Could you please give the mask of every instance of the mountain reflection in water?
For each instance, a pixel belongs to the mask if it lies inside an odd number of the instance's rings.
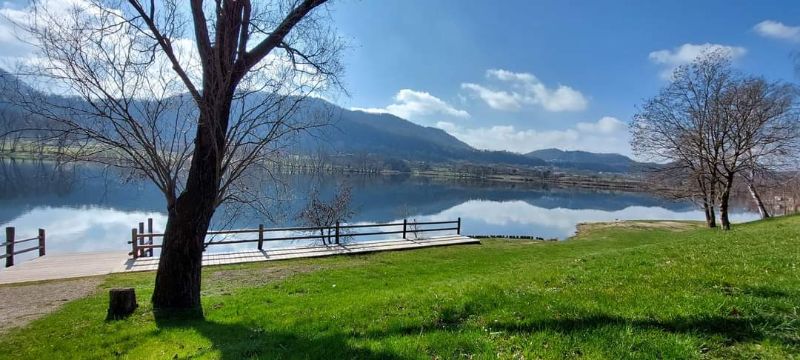
[[[252,228],[263,222],[267,227],[292,225],[295,214],[307,200],[303,197],[314,186],[318,186],[323,197],[332,193],[338,183],[344,182],[353,186],[353,204],[357,214],[351,223],[383,223],[401,220],[406,216],[420,221],[441,221],[462,218],[462,234],[490,234],[529,235],[562,239],[574,234],[576,224],[583,222],[635,219],[703,220],[703,213],[692,203],[662,199],[650,194],[551,188],[526,185],[460,180],[446,180],[404,175],[386,176],[339,175],[312,176],[307,175],[286,175],[280,188],[293,189],[288,194],[277,190],[285,200],[275,205],[277,223],[270,223],[257,213],[245,213],[233,222],[215,218],[215,229],[223,223],[230,228]],[[48,230],[48,253],[86,251],[126,250],[131,228],[148,217],[153,218],[156,231],[162,230],[166,220],[164,200],[156,188],[145,181],[125,181],[121,174],[91,164],[72,164],[60,167],[48,162],[2,160],[0,164],[0,222],[4,226],[15,226],[20,237],[34,234],[38,227]],[[756,213],[736,208],[731,217],[735,223],[757,219]],[[209,251],[227,251],[237,247],[211,247]]]

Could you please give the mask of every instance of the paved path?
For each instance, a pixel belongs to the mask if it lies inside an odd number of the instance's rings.
[[[72,253],[49,255],[21,263],[12,267],[0,270],[0,284],[5,284],[81,277],[123,272],[157,270],[158,258],[147,258],[131,259],[126,252],[93,252],[91,253]],[[388,240],[337,245],[246,251],[231,253],[208,253],[203,256],[203,265],[217,265],[314,257],[383,251],[411,249],[438,246],[465,244],[480,244],[479,240],[463,236],[454,235],[415,240]]]
[[[71,278],[100,275],[124,271],[126,263],[129,259],[127,252],[87,252],[85,253],[74,253],[52,254],[19,263],[14,266],[0,270],[0,284]]]

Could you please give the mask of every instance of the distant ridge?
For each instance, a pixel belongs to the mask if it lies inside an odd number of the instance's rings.
[[[595,153],[584,151],[573,151],[550,148],[529,152],[524,156],[541,159],[558,168],[617,173],[630,172],[641,170],[651,164],[637,162],[626,156],[614,153]]]
[[[476,149],[438,128],[422,126],[391,114],[366,112],[358,110],[347,110],[320,99],[308,98],[305,106],[314,106],[327,107],[333,115],[332,126],[316,136],[305,136],[300,139],[300,148],[309,149],[321,146],[329,151],[337,153],[366,153],[387,158],[416,161],[449,162],[459,161],[482,164],[501,164],[531,166],[548,166],[546,162],[540,159],[506,151],[492,151]]]

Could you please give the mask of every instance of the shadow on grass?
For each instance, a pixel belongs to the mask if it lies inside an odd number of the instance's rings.
[[[712,284],[711,288],[715,289],[726,296],[749,296],[767,299],[771,299],[784,298],[792,296],[789,292],[774,287],[766,286],[740,285],[738,286],[725,282],[720,284]]]
[[[445,332],[459,333],[464,330],[481,330],[479,325],[473,325],[471,321],[477,318],[485,318],[498,309],[516,306],[514,300],[503,294],[500,290],[489,287],[462,297],[460,302],[435,307],[436,315],[429,320],[369,331],[365,334],[355,335],[336,331],[336,321],[319,324],[329,330],[315,331],[313,324],[302,329],[288,328],[278,331],[258,326],[258,321],[244,323],[228,324],[199,319],[189,319],[178,316],[156,316],[156,323],[160,329],[193,329],[214,344],[211,351],[220,353],[223,359],[259,358],[347,358],[370,359],[400,359],[404,357],[384,350],[375,350],[354,346],[360,340],[378,340],[402,336],[417,336]],[[626,317],[601,313],[589,313],[568,318],[545,318],[522,317],[515,321],[490,323],[487,327],[489,331],[501,331],[521,335],[540,332],[554,332],[565,335],[570,335],[597,330],[613,333],[618,330],[622,333],[629,328],[639,331],[654,331],[692,336],[725,346],[764,341],[789,347],[800,347],[800,338],[797,334],[797,317],[789,314],[754,314],[748,311],[744,315],[735,309],[729,314],[699,314],[691,316],[669,316],[645,318]],[[764,297],[781,297],[791,295],[778,289],[764,288],[748,288],[745,292]]]
[[[156,316],[156,323],[159,329],[165,330],[172,329],[194,329],[213,344],[209,351],[214,352],[218,351],[221,355],[221,359],[290,359],[329,358],[372,359],[402,359],[394,354],[355,347],[347,341],[348,337],[342,334],[300,334],[293,332],[281,332],[269,331],[255,325],[253,327],[240,324],[224,324],[195,317],[178,315]]]
[[[570,319],[555,319],[539,321],[525,322],[518,324],[494,324],[490,327],[494,330],[503,330],[511,332],[533,332],[545,330],[551,330],[564,333],[574,332],[605,327],[629,327],[638,328],[643,330],[652,329],[673,333],[689,334],[704,337],[721,337],[724,344],[758,341],[768,339],[788,345],[798,345],[798,340],[787,334],[768,333],[766,330],[773,321],[761,318],[737,318],[717,316],[685,317],[680,317],[667,320],[645,319],[627,319],[619,317],[606,315],[592,315],[586,317]],[[773,325],[774,329],[778,327],[778,323]]]
[[[743,293],[749,295],[764,298],[785,298],[791,296],[791,294],[783,290],[772,287],[766,286],[744,286],[742,289]]]
[[[692,335],[703,338],[715,337],[725,346],[737,343],[756,342],[765,340],[794,347],[800,346],[800,337],[796,331],[796,317],[764,314],[744,316],[738,313],[727,315],[700,314],[695,316],[680,316],[663,319],[645,318],[629,318],[605,314],[589,314],[572,318],[521,319],[516,322],[494,322],[486,326],[492,331],[502,331],[519,334],[551,331],[567,334],[609,327],[623,329],[630,327],[642,330],[656,330],[671,333]],[[439,309],[437,317],[427,323],[393,329],[388,332],[410,335],[435,331],[459,331],[470,327],[467,321],[490,313],[497,306],[491,302],[491,295],[482,294],[462,304]],[[783,292],[762,290],[762,296],[784,296]],[[384,333],[377,332],[368,335],[375,337],[385,336]]]

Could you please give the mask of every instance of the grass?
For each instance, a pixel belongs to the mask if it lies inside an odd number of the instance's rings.
[[[204,320],[155,319],[148,303],[153,280],[153,273],[109,275],[98,294],[66,304],[62,309],[0,338],[0,358],[231,358],[355,358],[362,359],[499,358],[524,359],[539,358],[800,358],[800,217],[788,217],[740,225],[728,233],[691,226],[612,226],[584,227],[576,239],[558,243],[488,240],[479,245],[207,268],[204,273]],[[108,287],[134,286],[142,306],[129,319],[104,322]]]

